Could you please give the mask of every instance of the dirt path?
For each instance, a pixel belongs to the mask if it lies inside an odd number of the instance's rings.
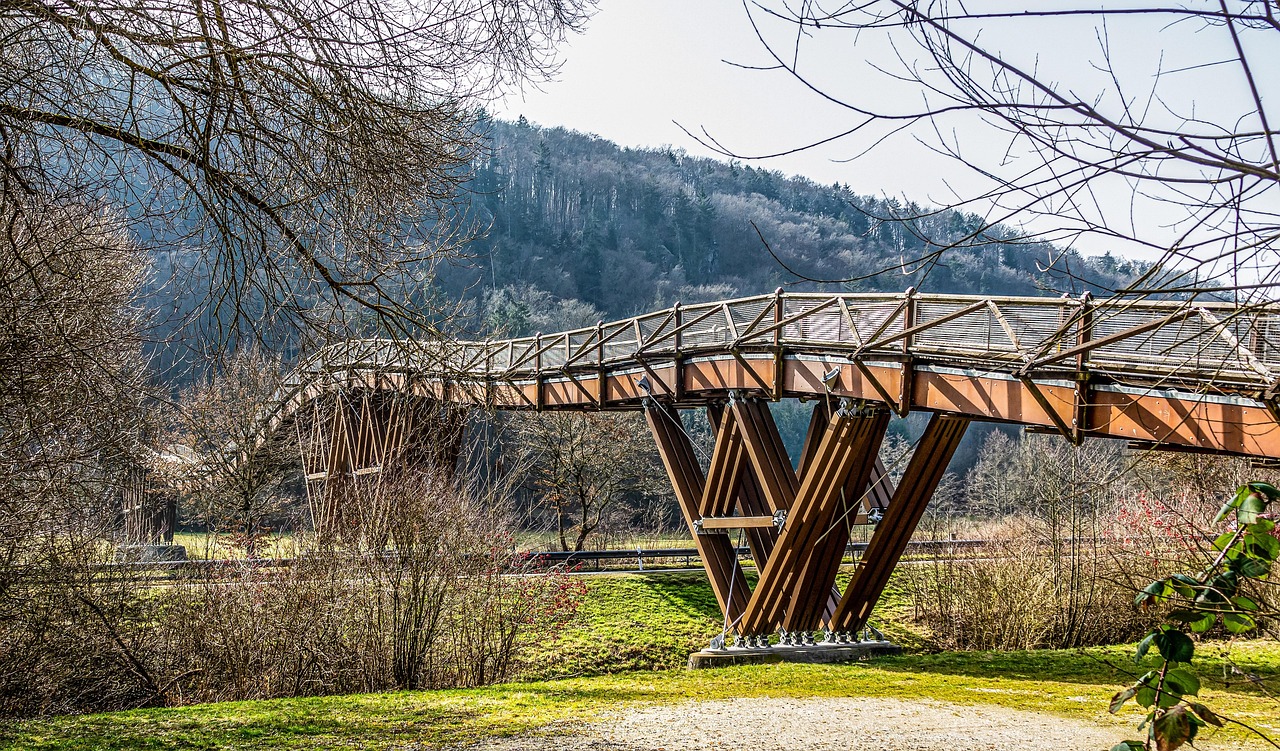
[[[989,706],[969,706],[928,700],[912,701],[872,698],[839,698],[831,699],[743,699],[697,702],[624,711],[562,735],[533,735],[472,746],[470,751],[664,751],[741,749],[747,751],[848,751],[859,749],[882,751],[1024,751],[1028,749],[1097,750],[1108,749],[1134,729],[1124,726],[1109,727],[1032,712]]]

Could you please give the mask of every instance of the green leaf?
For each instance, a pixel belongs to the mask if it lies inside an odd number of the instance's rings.
[[[1251,526],[1251,533],[1268,534],[1274,531],[1276,527],[1275,521],[1268,519],[1260,519]]]
[[[1280,554],[1280,540],[1267,533],[1260,534],[1252,532],[1245,536],[1244,545],[1246,553],[1258,559],[1273,563]]]
[[[1239,596],[1232,598],[1231,602],[1237,608],[1244,611],[1255,611],[1259,610],[1259,604],[1255,601],[1248,597],[1242,596]]]
[[[1262,579],[1267,577],[1272,567],[1271,563],[1256,559],[1239,559],[1241,560],[1232,562],[1232,568],[1237,571],[1239,575],[1247,578]]]
[[[1169,581],[1172,588],[1180,595],[1187,598],[1193,598],[1197,589],[1199,588],[1200,582],[1194,578],[1185,574],[1174,574]]]
[[[1152,582],[1139,593],[1135,598],[1135,605],[1141,607],[1145,612],[1152,604],[1160,602],[1167,598],[1167,592],[1169,588],[1167,581],[1162,579]]]
[[[1140,705],[1149,709],[1155,702],[1155,686],[1158,680],[1158,674],[1154,671],[1149,671],[1134,684],[1137,689],[1135,693],[1135,701]]]
[[[1208,582],[1208,586],[1220,594],[1222,599],[1219,601],[1224,601],[1228,598],[1235,596],[1238,588],[1238,574],[1234,571],[1229,570],[1214,577]]]
[[[1139,741],[1128,740],[1115,744],[1109,751],[1144,751],[1144,744]]]
[[[1229,515],[1231,511],[1238,509],[1245,499],[1253,493],[1252,489],[1245,485],[1239,487],[1235,495],[1223,505],[1218,513],[1215,517],[1213,523],[1217,524],[1222,521]]]
[[[1235,532],[1226,532],[1216,538],[1213,544],[1214,549],[1221,551],[1225,549],[1232,541],[1235,537]]]
[[[1248,482],[1248,487],[1257,492],[1267,496],[1268,500],[1275,500],[1280,499],[1280,489],[1269,483],[1260,481]]]
[[[1185,668],[1176,668],[1166,672],[1165,679],[1165,686],[1183,695],[1197,695],[1201,684],[1197,675]]]
[[[1236,507],[1236,515],[1238,520],[1241,524],[1248,525],[1254,524],[1257,520],[1257,515],[1265,510],[1267,503],[1267,499],[1262,495],[1258,493],[1251,493]]]
[[[1256,624],[1252,617],[1239,613],[1228,613],[1223,615],[1223,623],[1226,629],[1231,633],[1238,634],[1247,632],[1255,628]]]
[[[1216,616],[1212,613],[1206,613],[1198,620],[1187,623],[1193,633],[1203,633],[1211,629],[1216,622]]]
[[[1184,633],[1170,627],[1166,628],[1155,636],[1155,644],[1161,654],[1167,661],[1189,663],[1194,653],[1194,645],[1191,639]]]
[[[1226,519],[1235,507],[1234,501],[1228,501],[1223,505],[1215,516],[1212,522],[1214,524],[1220,523]]]
[[[1192,702],[1188,704],[1192,710],[1200,719],[1209,724],[1219,728],[1223,727],[1223,723],[1220,717],[1206,706],[1202,704]]]
[[[1139,642],[1136,649],[1134,661],[1138,663],[1146,656],[1154,643],[1157,633],[1153,631],[1150,633]]]
[[[1109,707],[1109,713],[1116,714],[1128,700],[1134,697],[1138,690],[1138,686],[1135,685],[1116,693],[1112,698]]]

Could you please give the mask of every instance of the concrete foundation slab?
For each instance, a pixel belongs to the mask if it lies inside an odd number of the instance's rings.
[[[846,662],[866,660],[875,657],[897,655],[902,653],[902,648],[888,641],[866,641],[853,644],[821,644],[799,646],[775,645],[768,648],[745,648],[731,647],[723,649],[706,649],[690,655],[688,669],[694,669],[724,667],[734,665],[792,662],[813,664]]]

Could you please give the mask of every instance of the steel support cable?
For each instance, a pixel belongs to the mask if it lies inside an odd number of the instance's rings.
[[[867,499],[876,484],[871,484],[861,494],[853,506],[846,505],[845,509],[841,515],[833,520],[814,543],[816,545],[821,543],[830,532],[834,525],[847,519],[853,508],[857,508]],[[882,477],[886,477],[913,454],[923,436],[910,444],[910,451],[905,452],[894,461],[890,466],[886,468],[885,473]]]
[[[739,553],[744,541],[744,530],[739,529],[738,538],[733,548],[733,552],[734,572],[731,573],[727,601],[732,603],[733,599],[734,586],[736,582],[736,577],[731,574],[741,570],[745,580],[745,570],[742,569],[740,562]],[[725,612],[724,625],[719,635],[722,644],[727,635],[731,626],[728,614],[728,610],[726,607]],[[740,613],[738,618],[734,619],[733,624],[735,627],[745,613]]]
[[[897,468],[907,457],[911,455],[918,446],[921,439],[917,438],[911,445],[912,452],[905,452],[888,467],[884,476],[888,476],[888,473]],[[819,538],[814,542],[815,546],[821,543],[836,523],[847,519],[851,507],[846,507],[843,514],[832,522]],[[739,614],[732,622],[728,622],[728,617],[726,612],[726,624],[720,635],[721,640],[728,634],[730,630],[736,628],[746,614],[745,612]],[[858,499],[859,504],[865,499],[872,490],[869,486]],[[741,566],[735,549],[734,559],[736,566]],[[740,544],[742,531],[740,534],[739,542]],[[730,591],[732,592],[732,582]]]
[[[679,430],[686,438],[689,442],[690,446],[699,454],[701,459],[710,463],[710,458],[698,445],[691,434],[686,430],[678,416],[672,416],[667,410],[662,408],[660,404],[655,400],[656,410],[661,414]]]

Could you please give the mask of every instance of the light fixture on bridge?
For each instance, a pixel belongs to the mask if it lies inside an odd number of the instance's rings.
[[[652,385],[647,375],[643,375],[636,383],[637,386],[650,396],[652,395]]]
[[[822,376],[822,381],[825,387],[829,390],[835,386],[841,373],[841,368],[836,366]]]

